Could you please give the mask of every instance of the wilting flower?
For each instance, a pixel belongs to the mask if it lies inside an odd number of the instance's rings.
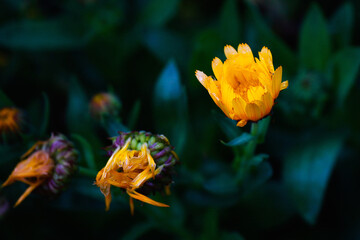
[[[109,115],[116,115],[121,105],[120,101],[118,100],[116,96],[110,93],[99,93],[95,95],[94,95],[90,103],[90,111],[93,116],[100,119],[101,117]]]
[[[35,188],[41,193],[50,196],[54,196],[60,193],[74,172],[77,158],[77,153],[74,149],[72,143],[66,139],[64,135],[59,134],[57,135],[53,135],[46,141],[38,142],[22,156],[23,160],[18,163],[13,171],[6,181],[3,183],[2,187],[12,184],[16,181],[20,181],[30,185],[18,200],[15,205],[16,206],[22,202]]]
[[[13,132],[17,132],[20,130],[20,126],[22,118],[21,117],[21,111],[15,108],[6,107],[1,109],[0,110],[0,134],[4,133]]]
[[[230,118],[238,121],[237,126],[244,127],[249,120],[253,121],[257,121],[269,114],[274,104],[274,100],[278,97],[280,91],[288,87],[288,81],[282,82],[282,66],[278,67],[275,71],[273,66],[272,55],[269,49],[264,46],[259,54],[259,58],[254,58],[250,47],[246,44],[239,44],[237,52],[232,46],[227,45],[224,49],[225,55],[227,59],[224,63],[216,56],[212,62],[212,67],[216,80],[200,71],[196,70],[196,77],[207,90],[214,101],[221,110]]]
[[[168,188],[172,181],[173,167],[177,162],[178,158],[167,138],[162,135],[156,135],[146,132],[141,131],[128,133],[120,132],[119,136],[113,138],[113,143],[109,148],[109,154],[111,156],[105,167],[98,172],[95,184],[100,187],[101,191],[105,197],[106,210],[108,210],[111,202],[111,193],[110,189],[111,185],[124,189],[130,197],[130,204],[131,214],[134,211],[133,198],[160,207],[168,207],[168,205],[155,201],[145,195],[159,191],[165,191],[169,192]]]

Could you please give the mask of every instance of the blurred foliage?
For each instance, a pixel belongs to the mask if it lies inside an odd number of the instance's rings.
[[[0,183],[6,180],[22,154],[37,141],[47,139],[52,132],[62,132],[71,139],[80,153],[79,168],[69,187],[59,198],[49,200],[33,193],[17,208],[10,207],[26,187],[19,183],[0,190],[0,239],[61,239],[80,234],[85,238],[150,239],[358,239],[360,235],[360,195],[357,190],[360,185],[360,126],[360,84],[359,80],[360,50],[359,17],[360,5],[358,1],[299,1],[229,0],[223,1],[137,0],[133,1],[117,0],[102,1],[96,0],[4,0],[0,11],[0,107],[17,107],[24,113],[20,133],[0,136]],[[128,205],[128,195],[113,188],[113,201],[109,212],[104,212],[104,197],[93,183],[96,174],[108,160],[104,148],[110,144],[110,139],[118,131],[143,130],[166,135],[181,158],[169,196],[154,196],[172,207],[160,208],[136,202],[135,215],[131,217]],[[283,66],[283,79],[289,81],[289,88],[281,92],[270,117],[240,129],[218,109],[194,75],[196,69],[212,74],[211,61],[216,56],[224,60],[223,48],[227,43],[235,47],[240,43],[249,43],[255,55],[266,45],[272,52],[275,67]],[[121,100],[121,110],[115,118],[98,121],[89,114],[89,102],[93,95],[101,92],[111,92]]]

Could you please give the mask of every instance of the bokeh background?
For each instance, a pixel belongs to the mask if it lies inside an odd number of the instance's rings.
[[[11,206],[25,189],[25,185],[19,183],[0,190],[1,213],[0,218],[0,239],[59,239],[80,237],[90,239],[360,239],[360,126],[360,85],[358,72],[360,63],[359,1],[259,0],[238,1],[142,0],[127,1],[123,0],[3,0],[0,9],[0,107],[16,107],[23,111],[22,133],[3,138],[0,147],[0,183],[6,180],[22,154],[36,141],[47,139],[51,133],[63,133],[72,140],[80,153],[79,166],[84,168],[89,157],[96,162],[96,168],[86,174],[78,170],[67,189],[60,197],[50,200],[33,193],[17,208]],[[256,56],[264,45],[272,51],[275,66],[283,66],[283,80],[289,80],[289,88],[281,92],[273,109],[267,133],[263,143],[256,147],[257,164],[253,166],[246,181],[234,182],[235,171],[231,167],[239,146],[225,143],[250,130],[251,124],[239,129],[218,109],[194,75],[196,69],[212,75],[211,61],[216,56],[225,61],[223,48],[227,43],[236,47],[240,43],[248,43]],[[155,198],[172,206],[166,209],[136,202],[134,217],[130,214],[127,195],[123,193],[116,194],[108,212],[104,212],[104,198],[94,183],[94,173],[102,168],[107,160],[103,148],[110,144],[108,137],[125,128],[166,134],[180,158],[170,196],[160,195]],[[89,103],[93,95],[100,92],[111,92],[121,100],[121,108],[114,124],[96,121],[89,113]]]

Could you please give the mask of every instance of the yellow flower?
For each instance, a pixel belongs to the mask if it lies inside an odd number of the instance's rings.
[[[169,207],[168,205],[157,202],[136,191],[136,190],[140,188],[150,179],[154,179],[156,175],[160,174],[164,166],[157,166],[152,156],[151,156],[149,148],[146,142],[142,144],[140,150],[131,150],[129,146],[133,138],[129,137],[123,146],[118,146],[113,153],[104,168],[98,172],[95,184],[98,186],[105,197],[106,210],[108,210],[111,202],[111,194],[110,189],[111,185],[125,189],[130,198],[130,207],[132,215],[134,211],[133,198],[137,199],[146,203],[161,207]]]
[[[1,133],[12,132],[17,132],[19,131],[19,127],[21,120],[21,114],[19,110],[15,108],[10,108],[6,107],[1,109],[0,110],[0,135]]]
[[[282,66],[278,67],[275,71],[273,66],[272,55],[269,49],[264,46],[259,54],[259,58],[254,58],[250,47],[246,44],[239,44],[237,52],[231,45],[225,46],[224,50],[227,60],[223,63],[219,58],[215,57],[212,62],[212,67],[216,80],[202,72],[197,70],[195,74],[200,83],[207,89],[210,95],[219,108],[230,118],[238,121],[237,126],[244,127],[249,120],[254,121],[258,121],[269,114],[274,104],[274,100],[278,97],[280,91],[288,87],[288,81],[282,82]]]

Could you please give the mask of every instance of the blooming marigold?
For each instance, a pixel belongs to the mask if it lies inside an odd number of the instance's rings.
[[[278,67],[275,71],[273,66],[272,55],[269,49],[264,46],[259,54],[259,58],[254,58],[250,47],[246,44],[239,44],[237,52],[231,45],[225,46],[224,50],[227,60],[223,63],[219,58],[215,57],[212,62],[212,68],[216,78],[215,79],[197,70],[195,74],[200,83],[207,89],[210,95],[219,108],[230,118],[238,121],[237,126],[244,127],[249,120],[253,121],[257,121],[269,114],[274,104],[274,100],[278,97],[280,91],[288,87],[288,81],[282,82],[282,66]]]
[[[150,133],[141,131],[142,132],[133,132],[127,133],[121,132],[119,136],[113,138],[113,143],[110,147],[109,154],[111,156],[104,168],[99,171],[97,175],[95,184],[98,186],[105,197],[106,210],[108,210],[111,202],[111,194],[110,189],[111,185],[124,189],[130,197],[130,207],[132,215],[134,211],[133,198],[160,207],[169,207],[168,205],[155,201],[144,195],[163,190],[169,192],[168,187],[172,180],[172,167],[177,163],[178,158],[167,138],[162,135],[154,135]]]
[[[19,109],[6,107],[1,109],[0,110],[0,135],[1,133],[14,132],[18,132],[20,127],[21,119],[21,113]]]
[[[9,177],[1,186],[4,187],[13,183],[16,181],[20,181],[30,185],[18,200],[15,205],[15,206],[19,205],[35,188],[40,192],[52,196],[57,195],[62,190],[72,174],[74,173],[76,160],[77,160],[77,153],[74,149],[72,143],[67,140],[65,136],[60,134],[58,135],[52,135],[51,138],[43,142],[38,142],[21,157],[23,160],[17,164],[15,168]]]

